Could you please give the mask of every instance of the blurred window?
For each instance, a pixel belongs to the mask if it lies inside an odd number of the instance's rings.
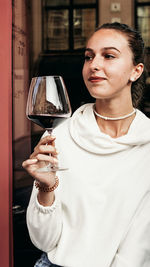
[[[146,47],[150,47],[150,1],[141,0],[137,0],[136,3],[136,22],[138,30],[140,31],[144,40],[145,44]]]
[[[136,10],[135,22],[136,28],[141,32],[145,45],[145,63],[146,69],[148,73],[148,76],[146,80],[146,85],[144,93],[144,95],[142,103],[142,110],[149,118],[150,116],[150,1],[142,0],[136,0],[135,3],[135,12]]]
[[[94,32],[95,27],[96,17],[95,9],[89,8],[85,9],[74,9],[73,16],[73,25],[74,25],[73,29],[74,49],[78,49],[86,47],[85,46],[86,41],[90,35]]]
[[[71,51],[75,50],[84,49],[86,41],[95,29],[97,25],[98,17],[97,19],[98,1],[96,0],[66,0],[68,1],[62,0],[43,0],[42,3],[43,27],[43,52],[58,51]]]
[[[138,3],[149,3],[149,1],[147,0],[137,0]]]

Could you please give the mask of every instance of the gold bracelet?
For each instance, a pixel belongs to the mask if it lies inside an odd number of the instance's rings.
[[[55,190],[58,186],[59,185],[59,181],[58,177],[55,178],[55,182],[54,186],[50,187],[48,186],[41,186],[39,182],[36,181],[35,184],[35,186],[39,191],[44,192],[51,192]]]

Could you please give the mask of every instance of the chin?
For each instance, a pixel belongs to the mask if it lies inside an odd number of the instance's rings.
[[[100,90],[93,90],[95,89],[91,90],[92,89],[89,90],[88,88],[89,93],[93,98],[98,99],[106,99],[111,97],[110,94],[106,94],[106,92],[100,92]]]

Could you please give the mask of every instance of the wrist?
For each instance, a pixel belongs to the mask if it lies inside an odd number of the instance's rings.
[[[54,203],[55,199],[55,196],[54,191],[50,192],[43,192],[39,191],[37,197],[37,201],[38,199],[39,204],[46,207],[46,206],[50,206]]]
[[[35,187],[41,192],[46,193],[54,191],[58,186],[59,184],[59,180],[57,176],[55,178],[55,182],[53,186],[47,186],[43,184],[39,183],[41,182],[35,181]]]

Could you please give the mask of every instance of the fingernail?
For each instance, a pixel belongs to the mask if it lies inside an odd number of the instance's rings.
[[[56,148],[56,154],[59,154],[59,152]]]
[[[54,164],[58,164],[58,160],[55,158],[53,158],[54,162]]]
[[[50,137],[53,139],[56,139],[56,137],[51,135]]]
[[[38,159],[37,159],[29,159],[34,163],[38,161]]]

